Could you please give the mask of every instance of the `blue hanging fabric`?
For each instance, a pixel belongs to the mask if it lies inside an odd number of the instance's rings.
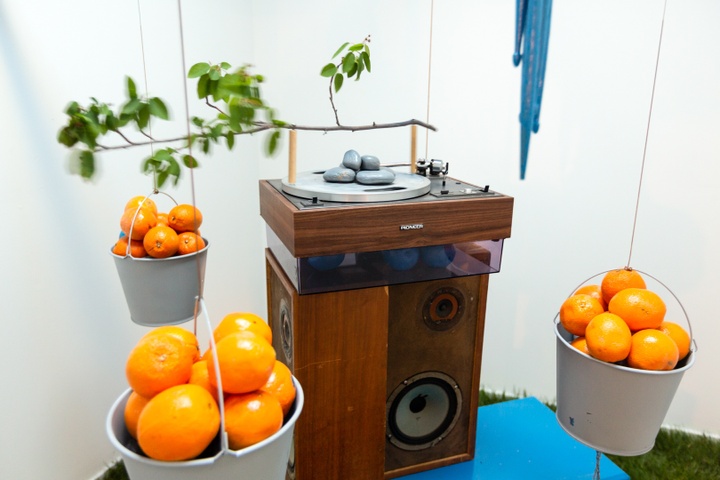
[[[536,133],[539,129],[539,118],[543,91],[549,40],[552,0],[516,0],[516,24],[515,47],[513,58],[513,62],[516,67],[522,62],[521,101],[520,121],[521,127],[521,142],[520,179],[525,178],[531,133]]]

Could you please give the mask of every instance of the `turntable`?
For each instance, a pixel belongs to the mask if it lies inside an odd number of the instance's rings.
[[[398,173],[390,185],[335,184],[323,181],[323,171],[301,173],[290,178],[259,181],[260,212],[267,225],[266,259],[268,315],[278,359],[287,364],[305,391],[306,404],[295,430],[294,448],[286,477],[300,480],[326,478],[370,479],[391,478],[473,459],[480,373],[489,274],[499,272],[504,239],[511,234],[513,198],[494,191],[487,186],[477,186],[447,176],[447,165],[437,160],[417,162],[417,173]]]

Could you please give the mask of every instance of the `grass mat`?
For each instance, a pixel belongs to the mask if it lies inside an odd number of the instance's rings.
[[[680,431],[662,428],[658,434],[654,448],[644,455],[630,457],[611,455],[606,455],[634,480],[720,480],[720,440],[703,435],[695,435]],[[109,467],[97,480],[129,480],[122,461],[118,461]],[[479,397],[480,406],[516,399],[527,395],[513,395],[492,393],[481,390]],[[546,405],[554,411],[556,406],[545,402]]]

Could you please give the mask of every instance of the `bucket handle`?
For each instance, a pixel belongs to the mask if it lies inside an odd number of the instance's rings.
[[[690,338],[691,338],[692,351],[697,352],[698,350],[696,341],[693,332],[692,325],[686,310],[682,303],[675,293],[664,283],[649,273],[634,268],[634,270],[654,280],[668,291],[678,303],[685,317],[688,326]],[[569,296],[570,296],[582,286],[594,278],[607,273],[612,270],[607,270],[594,275],[593,275],[582,282],[574,288]],[[555,324],[558,322],[559,312],[557,313],[553,321]]]
[[[129,232],[128,233],[128,242],[125,254],[123,258],[127,257],[134,258],[130,253],[131,251],[132,234],[135,222],[140,209],[147,200],[153,195],[162,194],[166,196],[172,200],[176,205],[178,205],[177,201],[171,196],[165,192],[159,191],[158,189],[154,189],[152,192],[145,196],[138,206],[132,220]]]
[[[209,334],[211,353],[214,359],[214,365],[218,394],[218,405],[220,412],[220,430],[221,450],[223,453],[229,451],[229,443],[226,426],[222,382],[219,365],[217,358],[216,342],[212,333],[212,328],[204,299],[196,295],[195,299],[196,305],[195,310],[202,315],[205,321],[205,325]]]

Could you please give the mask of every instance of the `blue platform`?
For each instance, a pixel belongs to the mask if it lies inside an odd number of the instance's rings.
[[[472,480],[507,479],[558,480],[583,479],[592,480],[596,463],[596,451],[575,440],[564,432],[557,422],[554,412],[534,397],[530,397],[485,406],[478,408],[475,460],[401,477],[404,480],[451,480],[455,479]],[[600,476],[602,480],[630,480],[629,476],[603,454],[600,466]]]

